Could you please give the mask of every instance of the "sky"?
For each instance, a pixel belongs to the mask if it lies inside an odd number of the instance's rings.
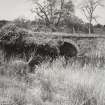
[[[31,1],[30,3],[29,1],[31,0],[0,0],[0,20],[13,20],[19,17],[24,17],[28,19],[35,19],[34,15],[32,15],[31,11],[30,11],[32,7]],[[98,17],[98,22],[104,25],[105,25],[105,8],[98,8],[96,11],[96,15],[100,17]],[[80,18],[82,18],[85,22],[86,20],[83,14],[78,7],[78,4],[82,1],[80,0],[73,0],[73,1],[76,6],[75,14]]]
[[[28,0],[0,0],[0,19],[3,19],[12,20],[16,18],[24,16],[29,18],[33,18],[31,16],[30,8],[31,10],[31,3],[27,1],[30,1]]]

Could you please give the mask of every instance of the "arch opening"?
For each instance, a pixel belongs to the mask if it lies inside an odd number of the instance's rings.
[[[64,56],[67,60],[68,59],[72,57],[76,57],[78,53],[78,49],[76,45],[72,43],[64,41],[62,45],[61,43],[59,50],[60,48],[60,56]]]

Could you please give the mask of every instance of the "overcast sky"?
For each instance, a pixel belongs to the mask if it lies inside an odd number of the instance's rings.
[[[31,14],[30,10],[32,5],[30,1],[29,3],[29,0],[0,0],[0,19],[3,19],[12,20],[18,17],[22,17],[22,16],[26,17],[30,19],[33,19],[34,17],[34,15],[31,15]],[[98,21],[99,23],[104,24],[105,24],[105,8],[98,8],[96,12],[97,15],[99,16]],[[76,6],[76,15],[85,20],[85,19],[81,12],[78,8],[78,6]],[[76,4],[80,3],[81,0],[73,0],[75,4]]]

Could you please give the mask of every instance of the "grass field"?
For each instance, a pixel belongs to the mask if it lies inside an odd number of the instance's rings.
[[[20,69],[22,70],[24,68],[24,64],[23,66],[18,65],[18,67],[16,67],[16,65],[9,66],[12,64],[8,64],[8,67],[6,67],[7,65],[5,64],[0,70],[5,69],[6,69],[7,73],[5,74],[0,74],[0,104],[3,105],[104,105],[105,103],[105,91],[104,93],[105,85],[105,72],[104,67],[100,68],[100,66],[96,67],[91,65],[84,65],[84,67],[81,67],[78,63],[74,63],[74,61],[71,65],[70,63],[66,66],[64,66],[64,59],[59,58],[50,65],[49,63],[44,63],[36,68],[36,72],[33,74],[27,73],[27,75],[22,75],[19,79],[19,76],[14,73]],[[14,70],[14,66],[15,68],[17,70]],[[10,75],[9,74],[8,76],[9,72],[11,72]]]

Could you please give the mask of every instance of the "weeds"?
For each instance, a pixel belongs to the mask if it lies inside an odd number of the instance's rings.
[[[105,95],[104,88],[105,90],[105,72],[104,67],[94,66],[87,64],[83,65],[85,66],[80,66],[79,62],[75,59],[70,60],[72,61],[68,61],[68,63],[65,67],[65,60],[64,58],[60,58],[51,63],[50,66],[48,62],[44,63],[44,61],[40,66],[36,67],[35,70],[36,72],[32,74],[28,73],[27,74],[28,68],[25,62],[26,61],[16,60],[18,61],[8,63],[7,65],[5,64],[2,68],[4,71],[4,75],[0,74],[1,75],[0,86],[0,104],[2,105],[6,104],[13,105],[11,104],[22,105],[104,105]],[[15,78],[20,76],[20,79]],[[22,72],[24,71],[25,73]]]

